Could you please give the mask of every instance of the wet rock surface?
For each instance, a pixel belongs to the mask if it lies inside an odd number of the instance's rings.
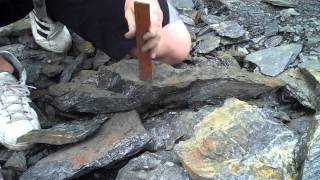
[[[316,0],[215,0],[172,0],[172,5],[178,9],[179,16],[186,25],[192,37],[192,50],[184,62],[174,66],[165,65],[155,61],[153,82],[146,83],[139,80],[137,61],[128,56],[119,61],[110,57],[85,39],[72,32],[73,45],[69,52],[62,54],[56,54],[44,50],[35,43],[31,33],[29,19],[25,18],[20,21],[0,29],[0,49],[12,52],[24,65],[28,74],[27,84],[38,88],[31,89],[32,107],[36,110],[43,130],[30,132],[19,140],[38,143],[30,150],[21,152],[10,151],[0,145],[0,172],[4,179],[54,179],[75,178],[81,180],[145,179],[190,179],[201,176],[206,173],[221,179],[319,179],[317,137],[318,121],[315,115],[320,113],[320,80],[319,76],[320,52],[320,1]],[[200,130],[198,123],[212,127],[205,117],[223,111],[229,112],[213,119],[223,119],[213,125],[213,132]],[[177,148],[182,152],[195,151],[194,158],[187,162],[175,155]],[[197,134],[205,134],[202,143],[189,149],[181,145],[195,140]],[[240,98],[241,109],[237,105],[231,110],[224,110],[231,105],[230,101],[223,106],[223,102],[230,97]],[[201,164],[202,171],[195,171],[194,166]],[[231,122],[224,126],[221,124]]]
[[[295,155],[295,151],[298,141],[297,136],[284,125],[278,122],[267,114],[264,110],[235,99],[228,99],[223,106],[207,116],[204,120],[195,126],[195,136],[189,140],[180,143],[176,148],[177,154],[190,175],[195,179],[229,179],[233,178],[256,179],[268,177],[272,179],[294,178],[296,173],[294,161]]]

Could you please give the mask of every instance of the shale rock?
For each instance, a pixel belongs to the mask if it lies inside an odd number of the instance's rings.
[[[263,76],[259,74],[254,74],[233,68],[216,67],[203,65],[198,67],[189,67],[185,69],[176,69],[169,65],[154,63],[153,67],[154,71],[153,76],[153,82],[147,83],[139,80],[138,71],[138,65],[136,60],[123,60],[118,63],[105,67],[101,67],[99,71],[95,77],[97,85],[93,84],[87,84],[76,82],[57,85],[50,87],[50,94],[56,97],[52,103],[58,108],[63,111],[72,112],[89,112],[93,113],[108,112],[116,112],[129,110],[139,108],[143,106],[145,108],[149,105],[157,104],[163,105],[174,104],[178,106],[181,104],[191,104],[205,102],[217,103],[217,100],[229,97],[247,98],[256,97],[264,93],[279,87],[283,85],[281,81]]]
[[[21,180],[38,179],[48,179],[52,180],[57,179],[74,178],[89,172],[91,170],[103,167],[108,166],[118,161],[133,155],[138,152],[149,142],[150,138],[142,125],[138,114],[134,111],[130,112],[115,114],[108,122],[104,124],[96,135],[80,143],[62,149],[42,159],[34,166],[29,169],[22,175]]]
[[[217,48],[218,48],[220,44],[221,38],[211,34],[211,32],[209,35],[205,35],[205,37],[200,41],[198,46],[196,47],[199,53],[203,53],[206,54],[211,52]]]
[[[192,0],[171,0],[171,2],[177,9],[188,10],[192,10],[194,8],[194,4]]]
[[[305,180],[315,180],[319,179],[320,167],[320,155],[319,157],[320,149],[320,117],[319,113],[315,116],[316,122],[315,130],[308,145],[308,150],[306,160],[305,159],[302,175],[302,179]]]
[[[144,179],[153,180],[157,180],[161,179],[168,180],[190,180],[190,179],[184,171],[183,168],[174,163],[162,158],[161,155],[156,154],[148,152],[146,152],[140,156],[129,161],[129,163],[119,171],[118,175],[116,179],[117,180],[129,180],[127,179],[136,180],[146,180]]]
[[[287,7],[293,7],[297,6],[298,2],[297,0],[262,0],[262,2],[270,3],[271,4],[276,6]]]
[[[2,174],[1,165],[0,168],[0,180],[4,180]]]
[[[25,135],[18,138],[17,142],[22,143],[42,143],[56,145],[61,145],[73,143],[81,141],[87,137],[93,134],[109,117],[107,116],[98,116],[90,120],[86,119],[78,121],[74,121],[66,123],[59,124],[49,129],[34,130]]]
[[[31,32],[31,27],[29,18],[24,18],[16,22],[0,28],[0,37],[12,35],[21,35],[27,32]]]
[[[188,173],[193,179],[293,179],[297,173],[294,160],[298,141],[298,137],[282,123],[278,122],[269,114],[267,110],[258,108],[236,99],[228,99],[222,107],[217,109],[206,117],[200,123],[195,126],[195,136],[191,139],[187,141],[181,142],[176,146],[176,152]]]
[[[4,167],[14,169],[19,171],[23,171],[27,170],[27,164],[25,154],[21,151],[19,152],[14,152],[12,155],[7,161],[4,166]]]
[[[261,73],[262,73],[269,76],[276,76],[278,75],[286,69],[288,65],[294,62],[297,56],[298,56],[302,49],[302,45],[298,44],[290,44],[281,46],[277,47],[274,47],[262,50],[249,54],[244,60],[249,61],[257,65],[260,69]]]
[[[305,76],[298,70],[291,69],[280,75],[280,78],[287,84],[285,87],[289,94],[298,100],[302,105],[307,107],[311,109],[316,109],[317,105],[317,98],[318,100],[317,93],[317,89],[315,89],[315,85],[314,81],[306,76]]]
[[[199,111],[176,111],[166,112],[158,116],[150,118],[145,121],[144,126],[147,130],[152,138],[147,148],[151,151],[166,150],[171,150],[174,148],[175,144],[178,140],[191,138],[193,134],[193,127],[202,119],[212,111],[215,108],[211,106],[202,107]]]
[[[237,22],[231,21],[227,21],[217,24],[213,24],[209,26],[216,31],[221,36],[232,38],[239,38],[245,35],[246,31],[244,30],[242,26],[240,26]]]

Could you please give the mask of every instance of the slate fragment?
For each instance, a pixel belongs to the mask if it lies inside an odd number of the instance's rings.
[[[71,58],[69,58],[67,64],[64,69],[62,73],[60,78],[60,82],[69,82],[71,79],[73,74],[80,70],[81,67],[84,61],[87,57],[87,54],[83,53],[82,53],[74,60]]]
[[[296,0],[262,0],[262,2],[270,3],[271,4],[276,6],[287,7],[296,7],[298,5],[298,1]]]
[[[295,155],[298,144],[298,138],[294,132],[287,128],[287,126],[276,120],[269,114],[267,110],[258,108],[247,103],[236,99],[229,99],[225,101],[224,105],[205,117],[200,123],[195,126],[195,133],[193,138],[186,141],[182,141],[176,146],[175,150],[184,167],[193,179],[201,179],[205,180],[214,179],[273,179],[294,179],[297,172],[295,165]]]
[[[121,169],[120,170],[117,176],[116,180],[127,180],[131,179],[138,180],[146,180],[144,179],[152,180],[156,180],[160,179],[167,180],[191,180],[188,176],[184,171],[183,168],[172,162],[164,160],[161,156],[161,155],[154,153],[146,152],[141,155],[140,156],[129,161],[128,164]]]
[[[240,26],[237,22],[233,21],[225,21],[218,24],[213,24],[209,26],[214,30],[218,32],[217,33],[221,36],[227,37],[230,38],[239,38],[245,35],[246,31],[244,30],[242,26]]]
[[[25,155],[23,151],[18,151],[20,152],[14,152],[12,155],[7,161],[4,166],[4,167],[9,168],[20,171],[24,171],[27,170],[27,164]]]
[[[24,18],[20,20],[16,22],[15,22],[3,27],[0,27],[0,37],[2,37],[12,35],[22,35],[26,33],[27,32],[31,32],[31,28],[30,19],[28,18]]]
[[[90,120],[86,119],[59,124],[49,129],[43,129],[30,131],[29,133],[18,138],[17,143],[42,143],[54,145],[62,145],[79,142],[96,132],[100,127],[109,117],[104,115],[100,115]]]
[[[152,83],[146,83],[140,80],[138,76],[138,65],[136,60],[123,60],[118,63],[105,67],[101,67],[95,77],[97,85],[75,82],[63,84],[63,83],[50,87],[50,94],[55,97],[53,103],[55,107],[65,112],[86,112],[97,113],[106,112],[104,113],[116,112],[149,107],[145,105],[166,105],[173,104],[178,106],[184,104],[189,104],[205,102],[217,102],[217,100],[232,96],[242,98],[256,97],[261,94],[277,88],[284,84],[277,79],[266,77],[259,74],[253,74],[233,67],[228,68],[202,65],[198,67],[189,67],[185,69],[176,69],[169,65],[157,63],[155,62],[153,66],[154,70]]]
[[[278,47],[274,47],[254,52],[246,56],[245,60],[253,63],[257,65],[260,69],[261,73],[262,73],[269,76],[276,76],[278,75],[286,69],[288,65],[294,62],[297,56],[298,56],[302,49],[302,45],[300,44],[296,44],[292,43],[294,44],[283,45]]]
[[[204,37],[202,41],[201,39],[200,41],[197,47],[196,46],[197,52],[204,54],[210,53],[211,52],[217,48],[218,48],[220,44],[221,38],[214,35],[212,35],[208,34],[210,35],[205,35],[205,39]]]
[[[131,156],[142,150],[145,145],[149,142],[150,138],[141,123],[139,116],[134,110],[130,112],[127,112],[115,114],[109,121],[104,124],[96,135],[84,141],[71,146],[67,146],[52,154],[42,159],[34,166],[30,168],[21,176],[20,180],[40,179],[53,180],[57,179],[74,178],[78,177],[91,171],[98,168],[110,166],[115,163]]]

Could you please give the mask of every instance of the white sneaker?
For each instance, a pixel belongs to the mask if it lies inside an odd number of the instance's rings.
[[[57,53],[63,53],[67,52],[70,48],[72,44],[72,38],[69,31],[68,30],[65,26],[58,22],[54,22],[54,21],[47,17],[44,19],[39,19],[36,14],[36,10],[29,13],[32,32],[32,33],[36,43],[43,48],[49,51]]]
[[[40,129],[40,126],[36,112],[31,108],[29,104],[31,101],[29,97],[30,92],[25,84],[26,76],[26,71],[22,67],[21,63],[15,58],[15,56],[8,52],[1,51],[0,54],[3,57],[15,67],[16,75],[19,79],[19,82],[12,74],[5,72],[0,72],[0,143],[6,147],[12,150],[25,150],[30,148],[33,144],[23,143],[17,143],[17,139],[21,136],[26,134],[31,131],[36,129]]]

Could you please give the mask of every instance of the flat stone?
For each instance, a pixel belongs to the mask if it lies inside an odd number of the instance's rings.
[[[232,38],[239,38],[245,35],[246,31],[244,30],[242,26],[240,26],[237,22],[233,21],[227,21],[217,24],[213,24],[209,26],[214,30],[221,36]]]
[[[247,103],[236,99],[228,99],[221,108],[217,109],[206,117],[198,124],[194,127],[195,131],[194,137],[189,140],[180,142],[175,149],[178,156],[190,176],[194,179],[252,179],[280,179],[284,177],[288,179],[294,179],[296,174],[295,161],[295,155],[298,142],[298,137],[285,125],[273,118],[271,113],[267,110],[258,108]]]
[[[0,152],[0,163],[4,163],[12,156],[13,152],[14,151],[10,151],[5,148],[3,149],[1,149]]]
[[[213,24],[217,24],[221,23],[224,19],[218,16],[213,15],[209,14],[202,14],[201,16],[201,20],[205,23],[209,25]]]
[[[0,180],[4,180],[2,174],[1,165],[0,168]]]
[[[0,37],[12,35],[21,35],[27,32],[31,32],[31,27],[29,18],[24,18],[18,21],[8,25],[0,28]]]
[[[279,76],[287,84],[285,87],[289,94],[298,100],[302,105],[311,109],[316,109],[317,105],[317,99],[318,99],[316,90],[314,87],[313,81],[310,81],[307,76],[305,76],[299,71],[301,70],[295,70],[291,69],[293,70],[289,70]]]
[[[80,36],[75,33],[72,33],[73,46],[81,53],[89,54],[93,54],[95,52],[95,48],[92,43],[89,43],[91,42],[85,40]]]
[[[115,114],[109,121],[104,124],[96,135],[84,141],[74,145],[65,147],[54,153],[42,159],[34,166],[30,168],[21,176],[20,180],[41,179],[46,179],[50,176],[50,179],[65,179],[76,178],[93,170],[98,168],[110,166],[119,161],[129,157],[138,152],[149,142],[150,138],[140,122],[139,115],[134,111]]]
[[[302,173],[302,180],[316,180],[319,178],[320,166],[320,155],[319,157],[320,149],[320,128],[319,124],[320,120],[320,117],[319,112],[315,117],[316,120],[316,124],[314,133],[311,137],[310,141],[308,145],[309,145],[307,153],[307,156],[304,163]]]
[[[125,180],[132,179],[141,180],[145,179],[152,180],[160,179],[167,180],[191,180],[188,176],[184,171],[183,168],[172,162],[162,158],[161,155],[156,154],[154,153],[146,152],[140,156],[129,161],[128,164],[121,169],[118,174],[116,180]]]
[[[42,143],[54,145],[63,145],[78,142],[83,140],[97,131],[100,127],[109,117],[107,116],[98,116],[90,120],[86,119],[83,120],[75,121],[59,124],[49,129],[34,130],[18,138],[17,143]]]
[[[55,97],[53,103],[55,107],[65,112],[84,112],[99,113],[104,112],[109,113],[149,107],[148,105],[160,104],[165,105],[173,104],[179,106],[182,104],[191,104],[205,102],[217,103],[217,101],[226,97],[251,98],[259,95],[284,85],[280,80],[263,76],[259,74],[254,74],[235,68],[229,68],[209,66],[205,65],[183,69],[176,69],[169,65],[154,62],[153,82],[149,83],[140,80],[138,74],[138,65],[136,60],[123,60],[118,63],[105,67],[101,67],[99,71],[95,76],[96,80],[93,80],[94,83],[81,83],[77,82],[67,83],[63,83],[49,87],[49,93]]]
[[[4,167],[14,169],[19,171],[23,171],[27,170],[27,164],[25,154],[21,151],[17,152],[14,152],[12,155],[7,161],[4,166]]]
[[[93,63],[93,67],[94,69],[98,69],[98,68],[111,60],[111,59],[107,54],[100,50],[97,50],[96,56],[94,58]]]
[[[192,0],[173,0],[171,1],[174,6],[178,9],[185,10],[193,10],[194,6],[194,4]]]
[[[215,34],[210,33],[206,35],[205,34],[203,40],[201,40],[196,48],[198,53],[206,54],[211,52],[220,46],[220,44],[221,38],[214,35]]]
[[[269,76],[276,76],[278,75],[286,69],[288,65],[294,62],[297,56],[298,56],[302,49],[302,45],[298,44],[289,44],[287,45],[283,45],[278,47],[274,47],[254,52],[246,56],[245,60],[253,63],[257,65],[260,69],[261,73],[262,73]]]
[[[191,138],[193,134],[193,127],[202,119],[212,111],[215,108],[211,106],[207,106],[202,108],[198,111],[184,110],[186,111],[172,111],[166,112],[160,115],[145,120],[144,126],[147,130],[152,138],[152,139],[147,147],[148,150],[152,151],[167,150],[171,150],[174,148],[175,144],[178,140]]]
[[[287,7],[296,7],[298,5],[298,1],[296,0],[262,0],[262,2],[265,2],[276,6]]]
[[[304,73],[307,75],[311,76],[312,78],[320,84],[320,57],[315,58],[307,57],[307,60],[306,60],[300,64],[299,63],[299,67],[302,71]]]

